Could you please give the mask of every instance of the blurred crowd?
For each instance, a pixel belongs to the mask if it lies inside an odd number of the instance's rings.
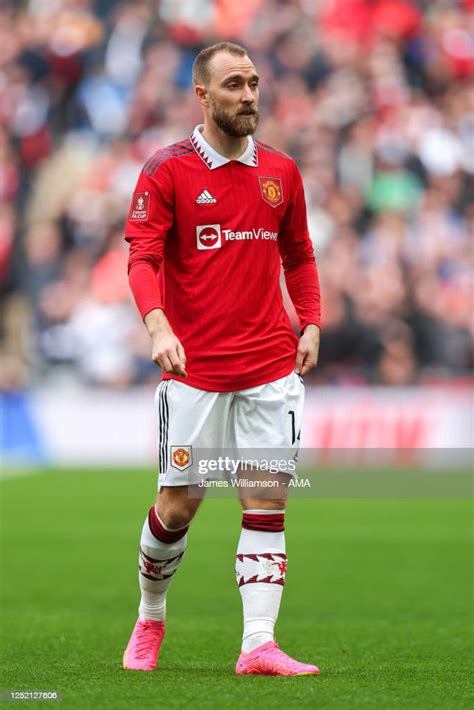
[[[133,188],[143,163],[156,149],[186,137],[202,117],[190,86],[193,57],[204,46],[224,38],[245,45],[261,76],[261,119],[257,137],[295,157],[303,176],[310,225],[321,276],[323,312],[320,366],[310,376],[313,382],[400,385],[467,378],[473,364],[472,263],[474,140],[474,0],[28,0],[0,1],[0,359],[0,386],[11,389],[62,382],[117,387],[159,381],[160,372],[150,360],[150,342],[129,294],[123,226]]]

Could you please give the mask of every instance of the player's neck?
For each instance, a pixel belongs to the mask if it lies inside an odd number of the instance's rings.
[[[203,138],[221,155],[231,160],[239,158],[244,152],[248,145],[248,136],[238,137],[234,137],[227,134],[218,127],[205,123],[202,132]]]

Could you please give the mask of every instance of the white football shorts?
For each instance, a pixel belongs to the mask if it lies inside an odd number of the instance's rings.
[[[198,470],[198,459],[204,455],[208,457],[226,455],[229,451],[243,453],[259,451],[267,457],[274,457],[278,454],[287,459],[296,461],[299,443],[304,401],[304,385],[301,377],[293,372],[287,376],[266,384],[234,392],[211,392],[192,387],[175,380],[163,380],[157,387],[155,398],[158,428],[159,486],[179,486],[202,482],[202,475]],[[294,469],[284,471],[295,475]]]

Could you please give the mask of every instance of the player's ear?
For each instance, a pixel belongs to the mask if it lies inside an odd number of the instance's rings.
[[[197,84],[194,89],[196,96],[202,107],[209,107],[209,99],[207,90],[205,86]]]

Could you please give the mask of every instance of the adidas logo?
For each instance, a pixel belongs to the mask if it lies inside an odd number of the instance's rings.
[[[213,204],[217,202],[217,200],[210,194],[208,190],[202,190],[204,191],[200,194],[196,200],[197,205],[198,204]]]

